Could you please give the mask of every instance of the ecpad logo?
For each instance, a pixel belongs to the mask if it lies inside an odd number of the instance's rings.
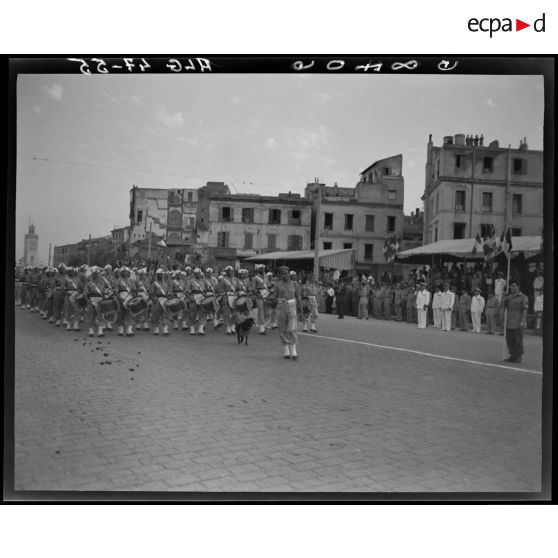
[[[491,39],[493,34],[500,31],[505,32],[514,32],[512,18],[484,18],[480,19],[476,18],[471,18],[468,22],[468,29],[472,32],[488,32]],[[545,13],[533,22],[533,28],[535,32],[545,32]],[[520,31],[532,25],[516,18],[515,21],[515,31]]]

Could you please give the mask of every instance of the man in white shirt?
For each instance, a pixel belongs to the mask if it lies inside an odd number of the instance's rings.
[[[451,320],[452,312],[455,301],[455,294],[450,289],[449,283],[444,283],[444,290],[441,296],[441,304],[442,326],[442,331],[451,331]]]
[[[421,282],[420,286],[420,290],[417,294],[416,299],[416,304],[418,319],[418,329],[426,329],[426,323],[428,306],[430,302],[430,292],[426,288],[426,284]]]
[[[474,295],[471,301],[471,315],[473,328],[472,331],[476,333],[481,333],[481,317],[484,310],[485,305],[485,301],[484,297],[482,297],[480,288],[476,288],[474,291]]]

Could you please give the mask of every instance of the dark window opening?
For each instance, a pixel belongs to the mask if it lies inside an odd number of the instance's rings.
[[[374,232],[374,215],[366,215],[365,218],[365,231],[370,232]]]
[[[323,248],[324,250],[328,250],[332,249],[332,242],[323,242]]]
[[[327,230],[331,230],[333,226],[333,213],[325,213],[324,216],[324,229]]]
[[[466,224],[464,223],[454,223],[454,239],[463,239],[465,238],[465,234]]]
[[[269,212],[269,224],[280,224],[281,222],[281,210],[277,209],[270,209]]]
[[[345,214],[345,225],[344,230],[347,230],[352,231],[353,229],[353,215],[351,214]]]
[[[395,232],[396,226],[396,217],[394,216],[388,216],[387,219],[387,232]]]
[[[520,194],[513,194],[512,203],[512,214],[514,215],[518,215],[522,214],[522,195]]]
[[[483,160],[483,172],[493,172],[493,158],[491,157],[484,157]]]
[[[486,213],[492,213],[493,207],[493,194],[490,192],[483,192],[482,195],[482,211]]]
[[[464,190],[458,190],[456,191],[455,200],[455,210],[456,212],[460,212],[465,211],[465,194],[466,194]]]
[[[224,222],[232,222],[232,212],[230,207],[223,207],[222,210],[221,217],[221,221]]]
[[[242,208],[242,223],[253,223],[254,221],[254,212],[253,208]]]
[[[364,247],[364,259],[367,260],[373,260],[373,244],[365,244]]]

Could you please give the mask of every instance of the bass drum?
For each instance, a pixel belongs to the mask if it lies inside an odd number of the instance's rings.
[[[248,313],[252,306],[248,296],[246,295],[239,295],[236,299],[234,303],[234,309],[239,312],[244,313]]]
[[[118,303],[115,299],[109,298],[107,299],[103,299],[98,302],[99,311],[104,319],[107,321],[114,321],[118,315],[119,307]]]
[[[168,311],[171,316],[176,316],[187,309],[186,302],[181,298],[175,298],[167,301],[166,306]]]
[[[146,311],[148,307],[147,302],[144,298],[140,296],[136,296],[129,301],[127,305],[129,311],[132,317],[138,316]]]
[[[212,295],[209,296],[207,296],[202,300],[201,305],[201,307],[204,311],[209,312],[215,312],[216,297]]]

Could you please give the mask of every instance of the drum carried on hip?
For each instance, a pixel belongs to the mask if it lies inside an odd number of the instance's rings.
[[[210,313],[216,311],[216,304],[217,306],[216,297],[213,295],[209,295],[205,297],[204,297],[200,305],[202,309],[206,312]]]
[[[113,298],[108,298],[104,299],[101,299],[97,304],[100,313],[102,317],[105,321],[112,321],[116,320],[118,314],[119,308],[118,302]]]
[[[305,318],[308,318],[311,312],[310,307],[309,298],[307,297],[302,297],[301,301],[301,305],[302,313]]]
[[[238,296],[234,302],[234,309],[240,312],[248,312],[251,308],[251,303],[248,296],[244,294],[242,294]]]
[[[174,319],[178,317],[182,312],[187,310],[188,308],[186,301],[182,298],[174,298],[167,301],[166,306],[168,312],[170,316]]]
[[[146,312],[148,307],[147,302],[143,297],[139,296],[135,296],[127,303],[127,307],[130,313],[133,318],[137,317]]]

